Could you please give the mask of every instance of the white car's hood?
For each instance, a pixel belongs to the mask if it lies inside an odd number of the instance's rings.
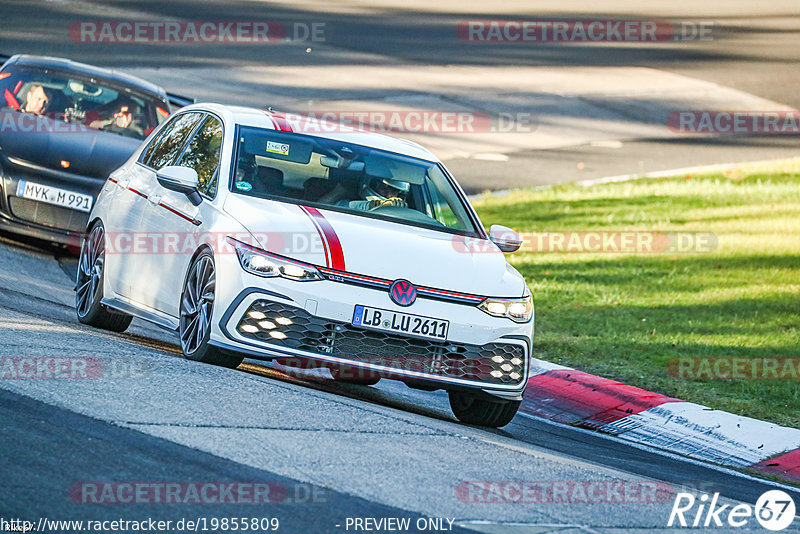
[[[503,254],[489,241],[461,237],[442,232],[355,215],[230,194],[223,208],[250,232],[260,247],[268,251],[315,265],[388,280],[405,279],[416,285],[486,296],[519,297],[524,293],[524,281],[517,271],[507,263]]]

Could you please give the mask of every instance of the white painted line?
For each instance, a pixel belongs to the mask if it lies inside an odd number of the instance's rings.
[[[486,152],[482,153],[475,153],[468,157],[475,160],[490,161],[504,162],[509,160],[509,156],[505,154],[499,153]]]
[[[713,409],[693,403],[683,402],[669,402],[603,426],[598,431],[615,435],[623,440],[646,444],[694,458],[732,467],[748,467],[769,457],[800,447],[800,429],[787,428],[774,424]]]
[[[599,140],[597,141],[592,141],[588,143],[591,147],[611,149],[621,149],[624,145],[622,141],[616,140]]]
[[[748,166],[756,166],[767,165],[798,160],[799,158],[782,158],[778,159],[755,161],[749,161],[689,167],[659,171],[650,172],[641,174],[631,174],[592,179],[574,182],[575,185],[588,186],[598,185],[608,183],[614,183],[651,178],[662,178],[682,175],[683,174],[703,174],[721,171]]]
[[[800,161],[800,158],[780,158],[768,160],[738,162],[681,168],[637,174],[620,175],[572,182],[565,184],[541,185],[484,192],[468,196],[471,201],[483,198],[500,197],[508,195],[521,190],[532,191],[549,189],[558,185],[568,185],[572,184],[587,187],[604,184],[631,181],[642,179],[663,178],[678,176],[682,174],[698,174],[716,172],[745,167],[752,167]]]

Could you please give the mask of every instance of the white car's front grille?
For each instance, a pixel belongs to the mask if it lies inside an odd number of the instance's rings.
[[[483,345],[430,341],[358,328],[350,324],[313,316],[303,309],[267,300],[257,300],[247,310],[237,326],[237,332],[244,337],[279,346],[334,356],[338,358],[387,367],[402,372],[419,373],[499,385],[512,385],[520,383],[524,379],[527,360],[524,346],[513,343],[491,343]]]

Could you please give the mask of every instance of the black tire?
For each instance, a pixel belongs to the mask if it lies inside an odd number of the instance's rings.
[[[521,401],[508,401],[500,399],[489,399],[470,393],[458,391],[448,391],[451,409],[458,420],[462,423],[497,428],[502,427],[510,423],[518,411]]]
[[[194,260],[189,268],[182,293],[180,307],[180,322],[179,329],[182,352],[186,358],[192,360],[228,368],[237,368],[245,358],[239,354],[222,350],[209,344],[215,294],[215,286],[216,282],[213,256],[209,250],[203,250]]]
[[[79,259],[76,283],[76,314],[80,322],[97,328],[118,332],[124,332],[129,326],[134,317],[111,309],[102,304],[105,260],[105,232],[102,223],[98,221],[90,229],[82,243]]]
[[[381,377],[377,376],[377,372],[355,367],[347,366],[330,366],[329,370],[335,381],[343,383],[358,385],[371,386],[376,384],[380,381]]]

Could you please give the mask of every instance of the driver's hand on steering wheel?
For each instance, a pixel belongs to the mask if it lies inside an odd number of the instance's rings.
[[[103,130],[109,127],[116,126],[117,128],[124,129],[128,128],[132,122],[132,114],[128,112],[128,106],[123,106],[120,111],[114,114],[111,118],[104,120],[96,120],[91,122],[89,126],[94,129]]]
[[[379,200],[374,200],[370,201],[369,208],[370,211],[383,207],[392,207],[407,208],[408,206],[406,201],[402,199],[397,197],[393,197],[383,201]]]
[[[128,106],[123,106],[119,112],[114,114],[113,118],[113,122],[117,127],[122,128],[128,128],[132,122],[132,114],[128,112]]]

